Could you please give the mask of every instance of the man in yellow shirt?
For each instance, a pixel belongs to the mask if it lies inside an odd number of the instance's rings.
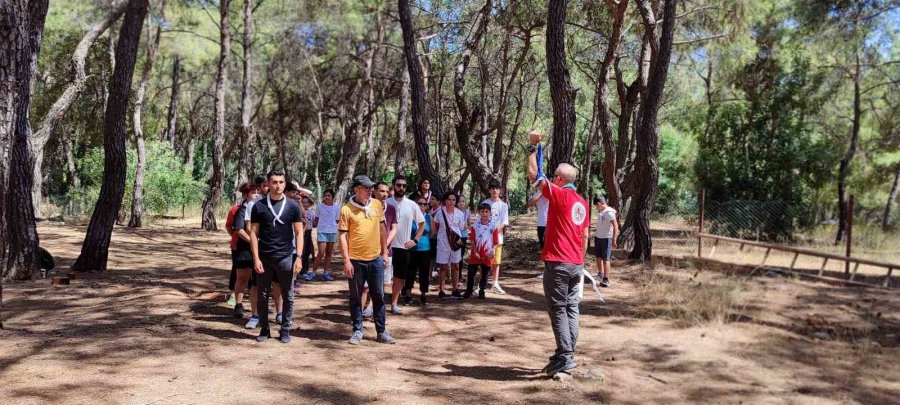
[[[372,198],[374,183],[365,174],[354,177],[352,185],[354,194],[340,210],[338,226],[340,247],[344,264],[344,273],[348,277],[350,294],[350,308],[353,331],[349,344],[359,345],[363,337],[363,321],[361,303],[361,294],[364,284],[368,283],[370,296],[372,300],[378,342],[392,344],[397,342],[385,329],[384,277],[384,267],[388,256],[387,245],[387,232],[384,222],[384,208],[381,201]]]

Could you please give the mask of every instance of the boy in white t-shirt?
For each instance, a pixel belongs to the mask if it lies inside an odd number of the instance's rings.
[[[609,275],[611,267],[611,259],[612,249],[617,247],[617,240],[619,233],[619,225],[616,217],[617,211],[611,207],[608,206],[605,198],[600,196],[594,196],[593,202],[598,212],[596,228],[594,236],[595,246],[595,254],[598,273],[598,278],[602,277],[601,287],[610,287]]]
[[[491,291],[498,294],[505,294],[499,283],[499,277],[500,265],[502,262],[502,257],[503,237],[506,229],[509,225],[509,207],[500,197],[502,189],[500,183],[492,180],[489,184],[490,197],[482,202],[491,205],[491,218],[498,230],[500,236],[498,245],[496,246],[491,268],[492,282]]]

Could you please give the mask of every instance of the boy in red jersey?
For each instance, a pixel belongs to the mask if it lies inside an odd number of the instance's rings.
[[[463,298],[469,299],[473,293],[475,275],[481,269],[481,276],[479,284],[479,299],[485,299],[485,291],[494,256],[500,241],[500,230],[495,222],[492,221],[491,214],[491,205],[487,203],[481,203],[478,207],[479,220],[472,225],[469,232],[469,237],[472,247],[468,264],[467,286]]]

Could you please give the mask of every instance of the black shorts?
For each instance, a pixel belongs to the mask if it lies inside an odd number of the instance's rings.
[[[612,245],[612,238],[600,238],[594,237],[595,247],[595,256],[599,259],[605,261],[611,261]]]
[[[546,227],[544,226],[538,226],[537,229],[537,233],[540,250],[543,251],[543,249],[545,241],[545,235]]]
[[[416,272],[416,268],[413,262],[412,255],[412,251],[404,248],[392,248],[392,256],[393,276],[399,279],[406,280],[410,278],[415,278]]]
[[[237,269],[241,269],[248,268],[252,269],[254,267],[254,263],[251,251],[242,251],[232,250],[232,255],[231,255],[233,267]]]

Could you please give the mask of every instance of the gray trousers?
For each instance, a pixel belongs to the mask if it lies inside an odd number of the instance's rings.
[[[582,265],[547,261],[545,267],[543,282],[544,292],[556,344],[556,356],[570,359],[574,358],[579,332],[579,307],[578,286],[581,280],[582,272]]]

